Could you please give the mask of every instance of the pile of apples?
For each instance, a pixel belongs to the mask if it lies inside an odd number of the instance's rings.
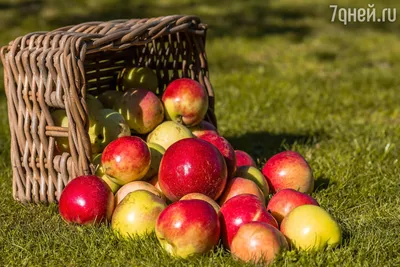
[[[71,180],[62,192],[59,202],[59,211],[65,222],[80,224],[95,224],[103,222],[110,222],[111,227],[120,238],[143,237],[154,232],[162,248],[173,256],[185,258],[193,255],[206,253],[214,249],[221,239],[224,246],[235,257],[244,261],[256,263],[271,263],[280,252],[289,248],[311,250],[338,246],[341,242],[341,230],[337,222],[310,195],[314,187],[314,180],[311,168],[305,159],[297,152],[285,151],[271,157],[260,171],[251,156],[243,151],[235,150],[229,142],[219,134],[213,125],[203,120],[208,108],[208,97],[204,87],[194,80],[183,78],[172,81],[161,95],[157,96],[157,76],[148,68],[132,68],[124,70],[121,74],[122,91],[108,91],[97,97],[89,97],[87,101],[90,117],[89,135],[94,153],[93,162],[97,167],[96,175],[81,176]],[[68,150],[68,141],[59,138],[56,145],[62,151]],[[65,126],[65,119],[60,119],[60,125]]]

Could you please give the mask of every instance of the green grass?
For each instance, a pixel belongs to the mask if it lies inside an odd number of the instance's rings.
[[[312,196],[337,219],[343,229],[344,237],[342,245],[334,250],[309,253],[298,251],[285,252],[276,262],[276,266],[400,266],[400,164],[399,160],[400,112],[400,50],[399,23],[354,23],[347,26],[330,22],[332,2],[348,7],[366,7],[370,1],[355,1],[350,5],[344,0],[338,1],[255,1],[204,1],[200,4],[187,0],[145,1],[121,1],[111,0],[75,1],[63,5],[55,1],[42,1],[22,7],[17,0],[9,4],[0,4],[0,41],[4,44],[21,34],[91,20],[106,20],[114,18],[147,17],[176,13],[198,14],[209,26],[207,49],[211,78],[216,94],[216,109],[220,132],[229,139],[236,148],[246,150],[256,158],[260,167],[274,153],[287,149],[293,149],[303,154],[312,166],[316,180],[316,188]],[[4,93],[0,93],[0,161],[0,266],[243,266],[220,247],[207,255],[186,260],[173,259],[161,250],[153,234],[144,240],[121,241],[106,227],[78,227],[65,224],[61,219],[55,205],[23,205],[14,201],[11,195],[11,169],[9,157],[9,138],[6,103]],[[380,1],[375,7],[400,7],[395,1]]]

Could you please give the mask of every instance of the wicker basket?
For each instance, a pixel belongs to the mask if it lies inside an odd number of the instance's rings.
[[[115,89],[118,73],[127,66],[146,66],[152,68],[158,76],[160,91],[172,80],[181,77],[189,77],[198,81],[207,89],[209,97],[209,109],[205,118],[216,126],[213,91],[208,76],[208,69],[205,49],[206,27],[197,16],[174,15],[149,19],[118,20],[106,22],[91,22],[65,27],[49,32],[34,32],[18,38],[1,48],[1,57],[4,67],[4,78],[8,107],[8,113],[11,136],[11,160],[13,171],[13,195],[16,200],[23,202],[57,202],[64,187],[72,178],[81,175],[94,173],[94,167],[91,161],[92,154],[88,131],[88,113],[85,97],[88,92],[96,96],[106,90]],[[66,109],[69,124],[68,128],[55,126],[50,114],[53,109]],[[68,137],[70,153],[57,154],[55,150],[55,137]]]

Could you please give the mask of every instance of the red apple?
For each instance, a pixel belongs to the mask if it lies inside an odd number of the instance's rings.
[[[150,167],[151,156],[150,151],[146,143],[141,138],[133,136],[128,136],[119,138],[111,142],[103,151],[101,161],[105,172],[110,178],[114,182],[120,185],[123,185],[132,181],[139,180],[144,177]]]
[[[203,140],[194,138],[187,138],[179,141],[170,146],[166,151],[161,162],[159,172],[159,184],[166,197],[173,202],[178,200],[185,195],[191,193],[201,193],[206,195],[215,200],[221,195],[225,187],[227,179],[227,168],[223,157],[219,151],[211,144]]]
[[[288,244],[284,236],[280,231],[268,224],[261,222],[249,222],[241,226],[232,241],[231,249],[231,253],[238,258],[244,261],[254,263],[261,263],[269,264],[273,262],[276,257],[281,251],[289,248]]]
[[[199,193],[191,193],[182,197],[180,200],[186,200],[197,199],[205,201],[209,203],[215,210],[219,215],[220,206],[214,201],[214,200],[207,196],[203,194]]]
[[[207,134],[201,135],[199,138],[208,142],[215,146],[221,153],[224,157],[227,167],[228,172],[228,176],[229,178],[233,177],[233,174],[236,170],[236,158],[234,150],[230,143],[223,137],[213,133],[209,133]]]
[[[154,93],[145,89],[130,89],[122,95],[121,101],[117,101],[114,105],[114,109],[118,111],[124,117],[130,128],[137,133],[141,134],[145,134],[151,132],[158,125],[163,121],[164,117],[164,110],[162,102],[159,99]]]
[[[267,209],[275,218],[279,223],[288,215],[290,211],[299,206],[309,204],[319,206],[318,202],[310,196],[304,193],[299,192],[293,189],[284,189],[273,195],[268,204]]]
[[[252,181],[244,178],[239,177],[235,177],[237,178],[234,178],[228,182],[223,194],[222,195],[219,200],[219,204],[222,205],[227,201],[233,197],[237,195],[244,194],[251,194],[257,196],[263,203],[265,206],[265,196],[255,182]]]
[[[80,176],[70,181],[66,186],[62,192],[59,203],[59,211],[63,219],[68,223],[87,224],[99,223],[106,220],[110,220],[114,209],[114,196],[109,186],[99,177],[92,175],[85,176]]]
[[[220,210],[221,214],[221,227],[222,239],[226,247],[229,249],[233,238],[236,234],[240,226],[245,223],[255,221],[264,222],[271,225],[276,228],[278,228],[278,223],[271,214],[269,214],[265,206],[259,198],[253,195],[249,194],[242,194],[234,197],[229,200],[222,206]]]
[[[235,150],[236,160],[236,164],[237,168],[243,166],[250,166],[257,167],[256,163],[250,155],[244,151],[240,150]]]
[[[129,193],[139,190],[142,190],[147,191],[165,200],[164,196],[156,187],[149,183],[144,181],[134,181],[129,183],[128,183],[123,186],[119,189],[115,195],[115,201],[117,206]]]
[[[173,81],[168,85],[163,94],[162,99],[165,108],[165,112],[167,119],[182,123],[188,127],[193,126],[201,122],[206,114],[208,107],[208,95],[205,89],[201,84],[194,80],[186,78],[182,78]]]
[[[299,153],[292,151],[285,151],[275,155],[269,159],[263,167],[262,172],[265,176],[268,182],[270,188],[272,192],[277,192],[283,189],[289,188],[294,189],[300,192],[307,193],[312,193],[314,186],[314,180],[313,176],[312,171],[306,160]]]
[[[161,245],[167,252],[176,257],[180,257],[185,258],[197,254],[201,254],[212,250],[218,243],[220,235],[220,224],[218,216],[213,207],[206,201],[194,199],[192,200],[184,200],[176,202],[172,204],[162,211],[158,218],[156,225],[156,235]]]
[[[194,135],[197,137],[199,137],[202,135],[209,133],[215,134],[219,135],[218,134],[217,130],[214,125],[204,120],[197,125],[193,126],[189,128],[193,134]]]

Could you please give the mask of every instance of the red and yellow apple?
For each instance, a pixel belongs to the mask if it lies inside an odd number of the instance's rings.
[[[169,200],[173,202],[178,200],[185,195],[191,193],[201,193],[206,195],[215,200],[221,195],[225,187],[227,180],[227,170],[224,158],[215,146],[203,140],[195,138],[188,138],[179,141],[170,146],[166,151],[162,159],[159,170],[158,181],[162,191]]]
[[[111,180],[107,174],[105,174],[104,169],[101,164],[101,155],[103,154],[98,154],[93,157],[93,165],[95,166],[96,172],[95,170],[95,175],[99,177],[106,182],[111,189],[114,194],[118,191],[121,186],[115,183]]]
[[[252,181],[257,184],[257,185],[261,190],[266,198],[269,194],[269,187],[267,182],[263,174],[256,167],[250,166],[240,166],[242,167],[238,167],[235,173],[235,177],[239,177],[247,179]]]
[[[177,201],[166,208],[158,217],[156,225],[156,235],[162,247],[173,256],[177,257],[186,258],[193,255],[206,253],[214,248],[218,243],[220,236],[220,225],[219,218],[213,207],[205,201],[196,199]]]
[[[200,136],[208,133],[217,134],[218,136],[218,132],[215,126],[209,122],[203,120],[198,124],[189,128],[190,130],[196,137],[200,137]]]
[[[269,159],[263,167],[262,172],[265,176],[272,192],[277,192],[283,189],[289,188],[294,189],[300,192],[307,193],[312,193],[314,186],[314,180],[311,168],[303,156],[296,152],[292,151],[285,151],[275,155]]]
[[[124,117],[130,128],[135,132],[141,134],[145,134],[150,132],[164,120],[164,109],[162,104],[158,97],[152,92],[145,89],[131,89],[125,92],[121,100],[115,103],[114,108],[116,110]]]
[[[180,200],[186,200],[197,199],[205,201],[209,203],[215,210],[219,215],[220,206],[214,200],[207,196],[203,194],[199,193],[189,193],[181,198]]]
[[[244,151],[240,150],[235,150],[236,160],[236,164],[237,168],[241,167],[242,166],[250,166],[257,167],[256,163],[250,155]]]
[[[234,150],[232,146],[225,138],[214,133],[206,133],[208,134],[201,135],[199,138],[208,142],[215,146],[220,152],[223,156],[225,160],[227,166],[228,174],[228,178],[232,178],[234,173],[236,170],[236,158]]]
[[[299,192],[293,189],[284,189],[273,195],[268,204],[267,209],[275,218],[280,224],[284,218],[295,208],[299,206],[308,204],[315,205],[319,206],[318,202],[310,196],[304,193]]]
[[[272,215],[268,213],[263,203],[257,196],[249,194],[242,194],[234,197],[230,199],[222,206],[220,210],[221,216],[221,233],[223,242],[226,247],[230,248],[233,237],[235,236],[239,228],[242,224],[254,221],[263,222],[271,225],[276,228],[278,228],[278,224]]]
[[[262,263],[266,264],[270,264],[275,260],[276,256],[284,250],[289,249],[288,244],[284,236],[279,230],[272,226],[262,222],[249,222],[241,225],[237,233],[232,240],[231,249],[232,255],[246,262],[258,264]]]
[[[201,84],[194,80],[186,78],[181,78],[171,82],[166,88],[163,94],[162,99],[165,109],[165,114],[167,119],[181,123],[189,127],[199,124],[203,119],[206,114],[208,107],[208,95],[205,89]]]
[[[244,194],[251,194],[257,196],[263,203],[265,206],[265,197],[261,190],[260,189],[253,181],[243,178],[239,177],[235,177],[229,181],[228,182],[222,195],[219,199],[219,203],[221,206],[227,201],[233,197],[237,195]]]
[[[101,160],[105,173],[109,176],[112,181],[120,185],[123,185],[133,181],[142,179],[150,167],[151,156],[150,155],[150,151],[146,143],[138,137],[134,136],[128,136],[119,138],[111,142],[104,150]]]

